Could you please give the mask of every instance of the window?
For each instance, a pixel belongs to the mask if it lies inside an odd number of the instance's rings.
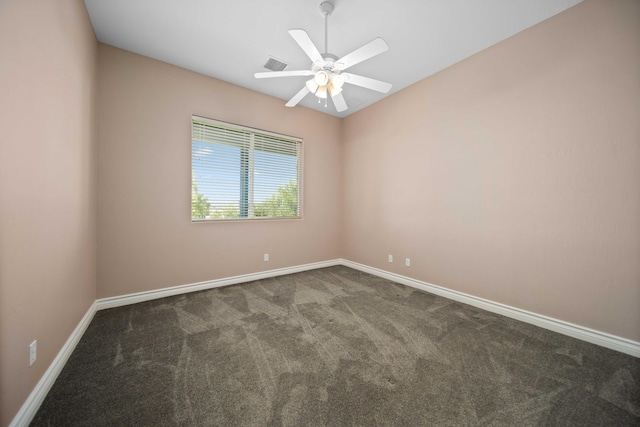
[[[192,116],[192,193],[191,210],[192,221],[237,219],[301,218],[301,175],[302,139],[291,137]]]

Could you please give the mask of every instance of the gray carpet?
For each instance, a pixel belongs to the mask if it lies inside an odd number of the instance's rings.
[[[333,267],[168,298],[98,312],[39,410],[32,425],[78,426],[161,425],[207,426],[211,425],[362,426],[383,425],[476,426],[480,425],[537,426],[609,426],[640,425],[640,359],[577,340],[344,267]]]

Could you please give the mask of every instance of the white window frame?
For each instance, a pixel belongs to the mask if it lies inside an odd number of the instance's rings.
[[[303,216],[303,142],[302,138],[285,135],[263,130],[193,115],[191,121],[192,136],[191,143],[192,150],[191,159],[192,192],[191,213],[191,223],[203,223],[225,221],[245,221],[300,220]],[[197,184],[194,167],[194,131],[196,122],[219,128],[224,128],[235,131],[247,133],[249,138],[248,153],[248,184],[246,200],[243,204],[244,197],[239,194],[238,199],[239,204],[238,208],[240,215],[246,209],[246,216],[227,218],[213,218],[209,217],[201,218],[194,217],[193,212],[194,183]],[[296,144],[296,150],[297,165],[296,169],[297,191],[297,216],[254,216],[256,203],[254,199],[255,181],[255,142],[256,136],[269,137]],[[242,193],[242,187],[239,192]]]

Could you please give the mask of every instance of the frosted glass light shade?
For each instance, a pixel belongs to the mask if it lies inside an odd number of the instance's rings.
[[[320,98],[327,98],[327,87],[325,86],[319,86],[315,94]]]
[[[328,74],[324,71],[319,71],[315,74],[314,79],[315,83],[319,86],[324,86],[329,82],[329,78]]]
[[[338,74],[332,74],[330,78],[332,85],[337,89],[341,89],[344,83],[344,77]]]
[[[312,93],[315,93],[318,88],[318,86],[316,83],[314,77],[306,82],[306,86],[308,90]]]

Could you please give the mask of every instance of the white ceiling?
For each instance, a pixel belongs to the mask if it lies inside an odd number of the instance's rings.
[[[290,65],[285,70],[310,69],[311,62],[286,31],[293,28],[304,28],[320,51],[324,52],[324,19],[319,10],[319,0],[84,0],[99,42],[111,45],[282,99],[283,104],[301,89],[308,77],[292,77],[255,80],[254,73],[264,71],[263,65],[270,55]],[[329,52],[341,57],[377,37],[382,37],[390,47],[389,51],[352,67],[349,72],[392,83],[393,87],[387,95],[350,85],[345,86],[343,93],[349,109],[339,114],[329,100],[328,108],[318,102],[311,93],[299,104],[338,117],[344,117],[548,18],[582,1],[581,0],[335,0],[335,9],[329,20]]]

